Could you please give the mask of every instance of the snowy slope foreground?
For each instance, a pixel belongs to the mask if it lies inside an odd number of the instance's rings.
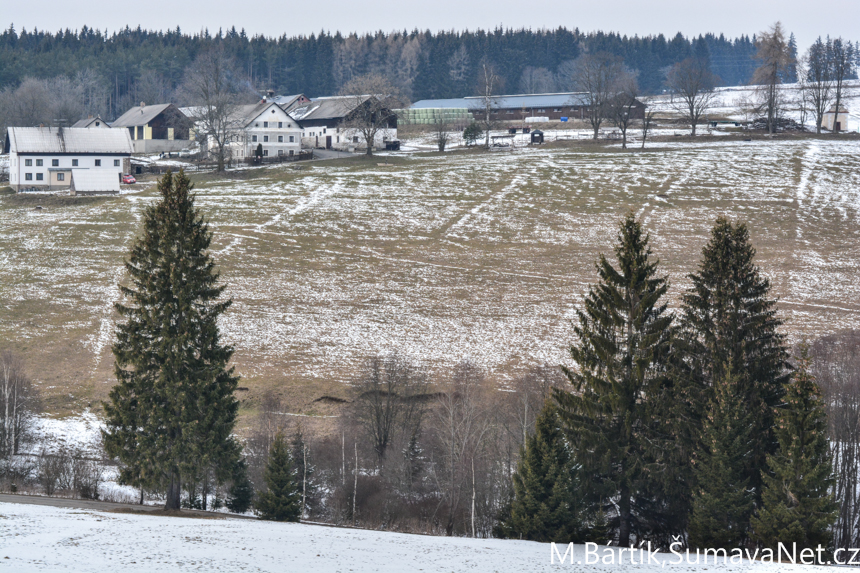
[[[131,572],[184,571],[251,572],[453,572],[539,572],[560,570],[584,572],[637,571],[647,572],[750,571],[761,572],[814,571],[820,568],[744,562],[739,565],[671,565],[674,555],[660,555],[661,565],[620,565],[575,565],[585,559],[584,546],[578,546],[572,567],[569,558],[564,565],[550,563],[550,545],[532,542],[436,537],[233,519],[209,520],[132,515],[15,504],[0,504],[0,570],[22,573],[41,571]]]

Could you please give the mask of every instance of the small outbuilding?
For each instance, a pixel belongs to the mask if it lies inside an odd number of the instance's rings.
[[[127,130],[132,140],[135,153],[155,153],[179,151],[190,146],[189,131],[192,122],[174,104],[147,105],[142,101],[140,106],[134,106],[110,124],[112,128]]]
[[[840,105],[838,113],[836,111],[836,106],[835,104],[823,115],[822,122],[822,126],[829,131],[843,131],[847,129],[849,113],[845,107]]]
[[[535,130],[531,132],[531,144],[544,144],[544,133],[540,130]]]

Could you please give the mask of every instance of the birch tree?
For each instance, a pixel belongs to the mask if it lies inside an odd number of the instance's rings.
[[[38,409],[38,402],[36,392],[30,380],[26,375],[21,360],[10,351],[2,351],[0,355],[0,417],[0,459],[6,459],[10,456],[18,453],[19,448],[28,437],[33,415]]]
[[[490,145],[490,132],[494,125],[492,119],[492,115],[498,108],[498,99],[495,94],[500,85],[500,78],[494,66],[485,60],[480,64],[478,83],[478,94],[480,103],[480,107],[477,111],[481,118],[479,122],[485,134],[485,148],[489,149]]]

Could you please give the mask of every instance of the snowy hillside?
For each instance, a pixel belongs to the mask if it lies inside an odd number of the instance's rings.
[[[445,538],[287,523],[279,523],[232,519],[212,520],[147,516],[0,503],[0,569],[20,573],[48,571],[129,572],[185,571],[230,572],[306,571],[321,572],[436,572],[469,571],[474,573],[568,571],[592,572],[635,571],[653,572],[734,571],[778,572],[824,570],[820,568],[745,562],[741,564],[673,565],[679,559],[670,553],[654,556],[660,564],[638,564],[642,556],[637,552],[633,566],[627,552],[623,563],[586,566],[585,546],[577,546],[573,563],[582,562],[582,566],[571,567],[569,555],[563,567],[557,560],[551,564],[551,545],[533,542],[487,539]]]

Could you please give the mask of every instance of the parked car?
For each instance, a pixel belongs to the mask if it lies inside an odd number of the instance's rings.
[[[122,178],[122,183],[125,184],[132,184],[136,183],[136,179],[130,174],[124,174]]]

